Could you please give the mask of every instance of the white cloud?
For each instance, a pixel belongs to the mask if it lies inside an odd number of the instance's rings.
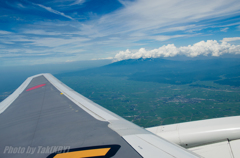
[[[19,3],[16,5],[20,8],[25,8],[25,6],[24,6],[20,3]]]
[[[53,32],[47,32],[44,30],[32,30],[26,29],[28,30],[24,30],[23,33],[26,34],[42,35],[49,35],[47,36],[52,35],[62,35],[62,33],[56,32],[51,31]]]
[[[153,39],[154,39],[158,41],[164,41],[174,38],[183,37],[187,35],[179,35],[167,36],[163,35],[159,35],[157,36],[152,36],[148,38]]]
[[[2,43],[7,44],[14,44],[14,42],[7,41],[1,40],[0,40]]]
[[[112,57],[107,57],[105,58],[94,58],[90,60],[110,60],[114,58]]]
[[[56,47],[63,46],[69,44],[77,46],[75,45],[81,45],[81,42],[87,41],[89,39],[85,38],[76,37],[66,38],[53,38],[47,37],[49,38],[35,38],[30,40],[32,45],[36,46],[40,46],[53,47],[53,48]]]
[[[13,34],[11,32],[7,31],[0,30],[0,35],[2,35]]]
[[[0,30],[0,43],[6,43],[4,51],[8,55],[8,51],[14,48],[18,48],[20,53],[25,54],[24,51],[34,54],[42,50],[42,54],[51,52],[52,55],[57,58],[59,54],[65,57],[69,56],[74,58],[78,55],[78,59],[92,59],[93,57],[100,58],[114,55],[116,50],[124,50],[128,48],[132,49],[118,54],[117,60],[132,58],[143,57],[174,56],[178,54],[185,54],[189,56],[194,56],[200,54],[206,54],[217,55],[221,53],[224,47],[230,50],[236,50],[239,46],[233,49],[233,45],[228,46],[229,38],[223,39],[222,44],[215,41],[203,41],[191,46],[181,47],[176,47],[173,43],[150,51],[143,48],[138,51],[133,51],[134,48],[151,47],[159,43],[164,43],[158,41],[165,41],[174,38],[186,37],[200,35],[199,31],[205,28],[225,28],[240,24],[233,21],[220,26],[219,21],[239,14],[240,0],[217,0],[201,0],[138,0],[134,1],[128,0],[119,0],[124,6],[110,13],[100,17],[96,16],[91,21],[85,20],[81,22],[72,19],[78,17],[72,14],[66,15],[59,9],[54,9],[72,5],[79,5],[85,2],[84,0],[69,0],[62,3],[55,1],[56,5],[49,2],[47,6],[40,4],[33,4],[44,9],[49,12],[71,19],[67,21],[60,21],[54,20],[51,22],[45,20],[30,24],[21,29],[19,33],[3,31]],[[115,52],[110,55],[105,52]],[[216,47],[216,50],[212,47]]]
[[[82,4],[86,1],[84,0],[77,0],[71,4],[69,5],[75,5]]]
[[[240,54],[240,45],[232,45],[226,42],[226,41],[230,41],[234,39],[240,39],[240,37],[237,37],[233,38],[225,38],[225,40],[222,40],[222,43],[219,43],[215,40],[213,40],[201,41],[192,45],[187,46],[177,47],[173,44],[164,45],[164,46],[148,51],[144,48],[139,49],[137,52],[132,52],[128,49],[125,51],[121,51],[117,54],[115,55],[114,60],[115,61],[119,61],[128,59],[149,58],[168,57],[172,57],[178,55],[184,55],[190,57],[195,57],[200,55],[209,56],[207,55],[215,56],[219,56],[226,53],[236,54]]]
[[[74,60],[66,60],[65,62],[67,63],[74,62],[76,61]]]
[[[39,4],[34,4],[33,2],[33,4],[45,9],[50,12],[55,14],[60,15],[69,19],[74,20],[73,18],[67,15],[66,15],[63,13],[53,9],[51,7],[47,7],[43,5]]]
[[[240,37],[233,37],[231,38],[222,38],[224,39],[220,41],[224,42],[229,42],[233,41],[240,40]]]
[[[227,27],[220,30],[222,32],[228,32],[226,31],[230,28]]]
[[[239,12],[240,4],[240,0],[219,0],[217,4],[215,0],[170,0],[172,1],[164,0],[151,0],[125,1],[121,0],[125,7],[110,14],[101,17],[98,21],[94,21],[90,24],[93,30],[100,32],[103,34],[130,33],[134,33],[138,32],[145,33],[149,35],[154,36],[159,33],[167,32],[172,30],[177,31],[183,31],[187,29],[183,26],[190,25],[188,26],[195,25],[198,30],[206,26],[206,23],[201,23],[202,20],[213,19],[217,18],[218,19],[225,18],[229,15],[233,15]],[[213,21],[207,23],[207,25],[214,23],[214,19]]]

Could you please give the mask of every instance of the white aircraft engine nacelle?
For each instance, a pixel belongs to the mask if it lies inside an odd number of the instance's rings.
[[[229,117],[213,119],[197,121],[183,123],[168,125],[146,128],[149,131],[155,134],[172,142],[182,146],[186,148],[194,147],[207,144],[210,144],[223,141],[240,139],[240,116],[237,116],[233,117]]]

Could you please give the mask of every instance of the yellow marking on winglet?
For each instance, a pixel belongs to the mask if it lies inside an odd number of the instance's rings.
[[[63,93],[60,93],[60,95],[63,95]]]
[[[103,148],[101,149],[93,149],[80,151],[76,151],[67,153],[56,154],[58,155],[54,156],[54,158],[85,158],[92,157],[101,156],[105,156],[110,149],[111,148]]]

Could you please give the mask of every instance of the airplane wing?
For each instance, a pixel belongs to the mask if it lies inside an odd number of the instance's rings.
[[[168,141],[126,120],[84,97],[65,85],[50,74],[40,74],[29,78],[12,94],[0,103],[0,158],[10,158],[21,157],[28,158],[32,157],[37,158],[58,158],[69,157],[73,158],[90,157],[139,158],[137,157],[156,158],[196,158],[200,156],[186,149]]]

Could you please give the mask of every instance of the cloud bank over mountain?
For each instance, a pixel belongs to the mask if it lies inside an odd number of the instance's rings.
[[[104,59],[109,57],[113,57],[120,51],[130,49],[131,53],[124,52],[115,60],[121,60],[127,58],[136,58],[136,55],[141,56],[141,51],[145,52],[143,56],[170,56],[194,49],[194,43],[203,40],[205,41],[204,45],[208,44],[207,40],[216,40],[220,42],[217,46],[222,48],[222,40],[229,43],[236,38],[240,38],[240,0],[219,0],[216,4],[216,0],[115,0],[43,0],[39,1],[33,0],[2,0],[0,6],[1,14],[0,19],[1,23],[0,32],[0,65],[42,64],[46,63],[98,59]],[[190,44],[192,49],[183,50],[178,47],[182,46],[186,46]],[[141,49],[139,54],[133,55],[137,52],[131,51],[142,47],[146,50]],[[164,45],[165,46],[152,52],[147,50],[155,48]],[[239,41],[230,44],[240,45]],[[166,45],[172,43],[176,45]],[[192,51],[191,55],[195,54]]]
[[[114,61],[119,61],[129,59],[149,58],[168,57],[173,57],[177,55],[184,55],[188,57],[196,57],[200,55],[209,56],[219,56],[225,54],[240,54],[240,45],[234,45],[227,42],[230,41],[240,40],[239,36],[236,38],[224,38],[220,43],[215,40],[213,40],[201,41],[192,45],[177,47],[173,44],[163,45],[163,46],[156,49],[150,50],[148,51],[144,48],[139,49],[137,52],[132,52],[128,49],[125,51],[121,51],[117,54],[115,56],[113,60]]]

